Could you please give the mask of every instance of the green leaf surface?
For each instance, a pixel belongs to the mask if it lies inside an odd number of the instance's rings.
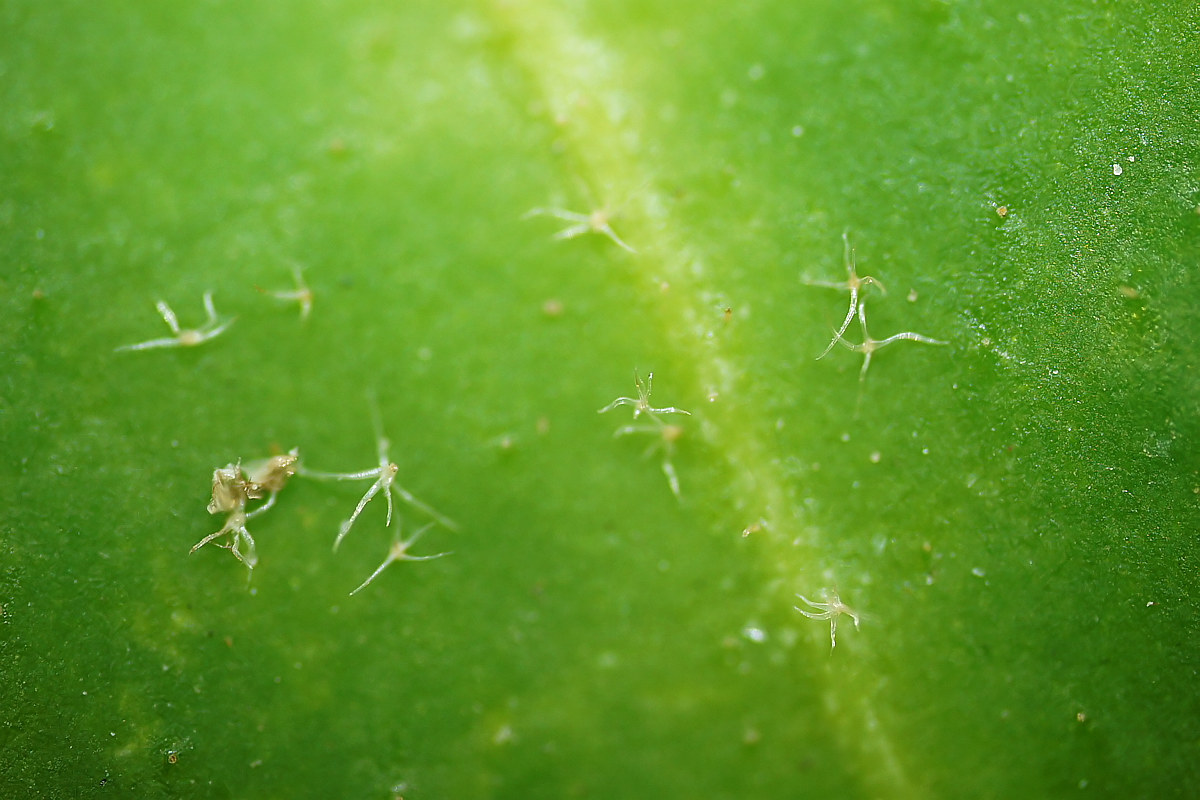
[[[1196,16],[1189,3],[776,2],[36,3],[0,2],[0,532],[0,794],[16,797],[1186,797],[1200,777],[1199,587],[1200,207]],[[252,574],[221,548],[188,549],[223,522],[206,512],[213,469],[299,447],[306,470],[349,473],[377,467],[375,406],[403,487],[457,524],[430,528],[411,553],[448,557],[392,565],[357,595],[347,595],[430,516],[402,502],[389,530],[382,495],[367,505],[336,554],[332,542],[371,482],[292,478],[270,511],[249,521],[259,560]],[[860,293],[877,341],[907,330],[948,344],[895,341],[870,355],[840,347],[817,359],[848,312],[848,293],[814,284],[844,280],[843,232],[869,285]],[[654,373],[652,403],[688,409],[666,428],[616,437],[632,409],[596,410],[634,392],[634,373]],[[198,346],[115,352],[115,348],[170,335],[154,306],[167,301],[186,330],[202,325],[206,291],[230,329]],[[796,611],[829,591],[849,606],[831,651],[829,623]],[[532,210],[604,211],[618,242]],[[310,318],[269,292],[292,290],[296,265],[315,294]],[[854,318],[844,341],[865,341]]]

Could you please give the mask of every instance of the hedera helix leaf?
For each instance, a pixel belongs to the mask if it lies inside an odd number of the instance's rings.
[[[70,796],[739,797],[1185,796],[1197,777],[1197,337],[1196,26],[1185,4],[1114,8],[1074,2],[1034,10],[981,3],[373,3],[219,6],[9,4],[0,64],[5,159],[0,160],[0,410],[4,747],[0,783],[11,796]],[[365,506],[336,555],[329,547],[366,485],[294,479],[254,524],[254,575],[212,547],[186,552],[215,527],[205,509],[214,468],[298,447],[311,469],[353,475],[370,462],[372,395],[391,445],[381,468],[460,529],[433,526],[415,505]],[[164,334],[154,304],[178,311],[181,337],[208,292],[233,325],[193,346],[111,352]],[[690,410],[642,436],[612,434],[646,421],[595,412],[628,391],[630,372],[653,373],[655,405]],[[887,286],[830,291],[845,275],[844,232],[858,272]],[[926,347],[893,336],[906,332],[949,344]]]

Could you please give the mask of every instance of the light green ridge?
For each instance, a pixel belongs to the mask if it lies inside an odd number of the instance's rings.
[[[690,365],[693,394],[710,400],[695,412],[702,437],[729,465],[731,517],[741,517],[754,536],[769,540],[767,566],[773,576],[759,596],[760,612],[771,606],[790,607],[798,587],[810,597],[820,597],[818,587],[836,584],[836,575],[821,569],[821,540],[802,508],[789,498],[777,468],[786,454],[778,453],[752,433],[763,428],[753,403],[745,400],[745,372],[723,348],[722,325],[741,324],[736,304],[715,284],[704,255],[677,234],[681,228],[671,214],[671,201],[661,193],[637,135],[637,113],[628,88],[637,84],[625,71],[620,55],[595,36],[583,36],[561,9],[551,4],[536,8],[497,2],[492,12],[514,35],[513,52],[540,89],[548,121],[555,126],[582,183],[622,199],[615,229],[624,221],[638,235],[626,234],[638,252],[629,259],[636,268],[641,291],[650,297],[664,341]],[[825,671],[825,728],[833,732],[842,751],[855,754],[857,774],[870,796],[911,797],[913,789],[887,732],[872,710],[873,697],[856,694],[837,678],[838,666]],[[850,651],[828,655],[855,660],[858,679],[871,663],[869,622]],[[826,623],[814,623],[807,639],[817,646],[791,652],[791,658],[825,658]],[[819,321],[796,318],[787,324],[820,326]],[[851,620],[842,617],[843,643],[847,641]],[[844,298],[830,291],[831,307]],[[725,308],[735,309],[732,321],[725,319]]]

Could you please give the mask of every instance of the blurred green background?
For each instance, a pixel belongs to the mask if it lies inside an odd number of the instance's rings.
[[[682,797],[1188,797],[1200,774],[1198,470],[1200,199],[1196,11],[1191,3],[777,2],[54,2],[9,1],[0,5],[0,788],[9,797],[443,798]],[[373,395],[404,487],[458,523],[429,530],[413,553],[454,552],[431,563],[395,563],[361,594],[347,596],[381,561],[395,535],[377,498],[335,555],[331,542],[368,484],[292,480],[271,512],[251,521],[260,561],[252,576],[225,551],[187,549],[222,523],[205,511],[213,468],[299,447],[307,468],[344,473],[376,467]],[[847,294],[810,284],[844,279],[842,232],[887,293],[865,289],[874,338],[911,330],[949,345],[897,342],[877,352],[860,382],[861,355],[840,347],[816,360],[847,312]],[[613,437],[631,410],[595,411],[634,390],[633,371],[654,372],[654,404],[687,408],[672,458],[682,496],[671,495],[652,436]],[[232,328],[198,347],[114,353],[116,347],[169,335],[153,305],[165,299],[187,329],[201,324],[206,290]],[[546,207],[605,212],[632,254],[595,232],[556,241],[568,223],[526,213]],[[862,616],[858,631],[843,616],[832,653],[828,626],[792,609],[828,588]],[[311,317],[257,290],[290,290],[296,264],[316,295]],[[396,525],[408,534],[428,518],[402,505]]]

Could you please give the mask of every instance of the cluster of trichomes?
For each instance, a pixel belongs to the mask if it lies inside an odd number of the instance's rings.
[[[353,473],[333,473],[308,470],[300,464],[298,449],[244,466],[239,462],[214,470],[209,513],[227,515],[223,526],[194,545],[192,552],[212,542],[228,550],[252,571],[257,563],[256,544],[245,523],[270,509],[289,479],[295,475],[322,480],[374,480],[340,529],[333,545],[335,552],[367,505],[382,490],[387,502],[386,526],[390,526],[394,515],[393,494],[433,519],[405,540],[398,535],[378,568],[351,595],[363,589],[396,560],[421,561],[440,557],[448,553],[413,556],[408,551],[424,532],[437,523],[456,531],[455,523],[421,501],[394,481],[399,469],[388,457],[389,441],[380,434],[378,441],[378,466]],[[868,333],[865,301],[860,290],[873,285],[886,295],[886,288],[873,276],[858,276],[848,234],[843,234],[845,266],[849,278],[844,282],[807,281],[811,285],[849,291],[850,301],[844,320],[818,358],[824,358],[838,343],[865,356],[859,378],[864,381],[874,351],[902,339],[940,346],[947,343],[912,332],[902,332],[878,341]],[[649,434],[654,438],[645,455],[662,450],[661,468],[676,499],[680,497],[680,483],[672,461],[675,444],[684,432],[680,425],[666,422],[661,415],[691,413],[676,407],[651,407],[652,371],[643,382],[635,370],[636,397],[619,397],[598,412],[603,414],[620,406],[632,406],[634,423],[617,428],[614,435]],[[195,346],[222,334],[235,320],[219,321],[209,291],[203,298],[207,316],[206,324],[196,329],[181,329],[171,308],[162,300],[156,305],[173,336],[116,348],[120,351]],[[556,208],[534,208],[525,217],[550,216],[573,223],[554,237],[567,240],[588,233],[601,234],[632,254],[637,252],[613,232],[606,211],[583,214]],[[836,646],[837,618],[846,613],[858,627],[859,614],[843,603],[835,590],[826,589],[820,603],[797,594],[812,610],[795,607],[808,618],[831,621],[831,648]],[[300,304],[302,318],[308,318],[314,295],[295,268],[296,290],[263,293]],[[857,315],[863,340],[857,344],[847,341],[843,336]],[[247,505],[260,500],[265,501],[250,511]],[[644,414],[646,422],[637,421]]]
[[[848,274],[848,281],[839,283],[820,281],[807,281],[809,285],[850,291],[849,308],[841,326],[835,332],[831,341],[817,358],[819,360],[829,353],[836,344],[840,343],[850,350],[865,354],[860,374],[860,381],[865,379],[874,352],[896,341],[908,340],[937,345],[944,345],[948,342],[936,340],[913,332],[902,332],[880,340],[872,339],[867,328],[865,299],[860,295],[860,290],[869,284],[876,287],[885,295],[887,290],[878,279],[870,276],[858,277],[856,270],[854,252],[849,243],[848,233],[843,233],[845,267]],[[843,336],[855,316],[859,318],[862,340],[860,344],[849,343]]]
[[[336,550],[370,500],[383,490],[388,506],[386,525],[390,526],[394,515],[393,492],[409,505],[422,511],[450,529],[457,529],[453,522],[419,500],[394,481],[399,468],[387,458],[388,440],[379,436],[379,467],[352,473],[325,473],[305,470],[300,463],[298,449],[249,464],[232,463],[214,471],[209,513],[226,515],[224,525],[192,547],[191,553],[210,543],[228,550],[252,572],[257,563],[256,543],[247,526],[247,521],[270,510],[290,478],[297,474],[323,480],[350,480],[375,479],[349,518],[342,525],[333,546]],[[172,308],[162,299],[155,305],[171,332],[171,336],[114,348],[118,352],[180,347],[194,347],[219,336],[234,323],[235,318],[221,320],[216,312],[211,291],[202,296],[207,320],[196,329],[182,329]],[[445,555],[413,556],[407,551],[434,522],[430,522],[407,539],[397,537],[383,563],[351,595],[370,584],[389,564],[399,560],[427,560]],[[296,286],[295,290],[259,291],[281,300],[296,302],[300,307],[302,320],[307,318],[313,305],[313,293],[305,283],[299,266],[293,269]],[[266,499],[260,505],[248,511],[250,503]]]
[[[867,286],[875,286],[882,294],[886,294],[886,289],[878,279],[871,276],[859,276],[857,272],[854,251],[850,245],[848,233],[843,233],[844,261],[848,279],[844,282],[805,281],[810,285],[849,291],[849,307],[840,327],[835,330],[833,337],[816,359],[821,360],[839,343],[848,349],[865,354],[860,373],[860,382],[865,379],[874,352],[896,341],[907,340],[936,345],[944,345],[948,343],[912,332],[900,332],[880,341],[871,337],[867,327],[865,299],[860,292]],[[844,614],[851,617],[857,629],[859,622],[859,614],[841,601],[836,589],[823,589],[824,601],[813,601],[802,595],[795,595],[810,608],[794,607],[804,616],[817,620],[830,620],[831,650],[836,647],[836,633],[838,618]],[[860,324],[862,342],[857,344],[848,341],[843,337],[856,315]]]
[[[352,473],[329,473],[306,470],[301,463],[298,449],[244,466],[239,462],[214,470],[212,485],[212,499],[208,506],[209,513],[227,515],[224,525],[192,547],[191,553],[211,542],[228,550],[252,571],[257,562],[255,541],[246,526],[248,520],[269,510],[290,478],[295,475],[322,480],[374,480],[357,505],[351,516],[341,525],[333,546],[335,551],[370,501],[382,491],[387,501],[386,525],[390,527],[394,514],[393,493],[407,504],[429,515],[434,521],[419,529],[407,539],[397,537],[383,563],[351,594],[355,594],[370,583],[392,563],[399,560],[429,560],[447,553],[416,557],[407,551],[427,529],[437,522],[453,530],[455,523],[419,500],[394,480],[400,468],[388,458],[388,441],[381,437],[379,441],[379,467]],[[265,498],[265,502],[248,512],[247,504]]]

